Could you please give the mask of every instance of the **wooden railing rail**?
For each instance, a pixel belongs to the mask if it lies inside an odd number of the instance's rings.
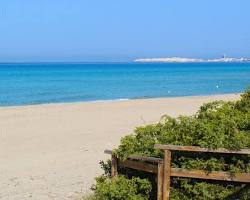
[[[163,159],[161,158],[152,157],[148,157],[136,155],[129,155],[127,159],[137,160],[149,162],[154,163],[158,163],[163,162]],[[106,154],[113,155],[114,152],[111,150],[105,150],[104,153]]]
[[[239,154],[250,155],[250,149],[244,149],[237,151],[233,150],[229,150],[222,148],[217,149],[213,150],[213,149],[204,148],[193,146],[185,146],[169,145],[157,144],[156,143],[155,148],[160,149],[164,151],[164,173],[162,195],[162,199],[165,200],[169,200],[170,196],[170,176],[183,177],[196,178],[200,179],[221,180],[225,181],[244,182],[250,182],[250,173],[231,173],[218,171],[214,171],[207,173],[206,171],[202,170],[190,170],[171,168],[171,151],[186,151],[195,152],[208,153],[235,154]]]
[[[164,159],[152,157],[146,157],[135,155],[131,155],[125,160],[120,160],[115,156],[111,150],[106,150],[105,153],[111,155],[111,176],[114,177],[118,174],[118,166],[124,167],[157,174],[157,200],[169,200],[170,190],[170,177],[182,177],[191,178],[212,180],[229,181],[246,183],[250,183],[250,173],[232,173],[220,171],[213,171],[209,172],[202,170],[193,170],[178,168],[171,168],[171,155],[172,151],[185,151],[207,153],[235,154],[250,155],[250,149],[242,149],[238,151],[233,150],[229,150],[221,148],[216,150],[198,147],[196,146],[184,146],[168,145],[156,144],[155,147],[156,149],[160,149],[164,151]]]
[[[178,151],[186,151],[195,152],[210,153],[235,154],[250,155],[250,149],[242,149],[237,151],[235,150],[230,150],[223,148],[213,149],[203,148],[196,146],[186,146],[170,145],[156,144],[154,147],[157,149],[165,150]]]

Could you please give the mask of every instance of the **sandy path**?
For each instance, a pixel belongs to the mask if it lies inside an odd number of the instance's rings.
[[[227,95],[192,97],[121,101],[107,102],[80,103],[58,104],[0,108],[0,199],[9,200],[24,200],[28,199],[41,200],[55,199],[57,200],[72,199],[76,196],[82,193],[86,193],[93,182],[95,176],[101,173],[98,162],[108,157],[103,154],[104,149],[110,149],[114,147],[118,144],[120,137],[132,132],[135,127],[141,125],[155,122],[159,120],[160,116],[167,113],[172,116],[176,116],[180,114],[193,114],[202,103],[220,99],[227,100],[233,100],[239,98],[239,95]]]

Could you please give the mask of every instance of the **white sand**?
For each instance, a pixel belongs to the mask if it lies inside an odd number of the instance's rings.
[[[94,181],[94,177],[102,173],[98,164],[99,161],[107,158],[103,151],[117,146],[121,137],[132,132],[136,126],[157,122],[163,114],[168,114],[172,116],[193,114],[201,104],[214,100],[234,100],[239,98],[239,95],[229,95],[190,97],[140,100],[105,102],[81,103],[57,104],[46,105],[0,108],[0,199],[9,200],[24,200],[29,199],[40,200],[57,199],[55,200],[73,199],[79,194],[88,192],[89,188]]]

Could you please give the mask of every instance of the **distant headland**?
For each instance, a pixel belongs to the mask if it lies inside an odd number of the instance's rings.
[[[136,59],[133,61],[138,62],[154,62],[171,63],[177,63],[194,62],[250,62],[250,58],[242,58],[226,57],[224,56],[220,58],[210,59],[205,59],[187,58],[176,57],[162,58],[142,58]]]

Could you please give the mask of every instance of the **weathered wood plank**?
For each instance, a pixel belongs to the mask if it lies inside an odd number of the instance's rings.
[[[185,151],[198,152],[202,152],[207,153],[205,152],[212,153],[221,153],[238,154],[243,154],[250,155],[250,149],[242,149],[238,151],[230,150],[222,148],[214,149],[203,148],[196,146],[184,146],[172,145],[156,144],[155,147],[157,149],[165,150],[178,151]]]
[[[130,159],[144,161],[154,163],[163,163],[163,159],[159,158],[152,157],[148,157],[133,155],[132,155],[128,157]]]
[[[157,200],[162,200],[163,198],[163,183],[164,171],[164,167],[163,163],[159,163],[158,166],[157,182]]]
[[[171,168],[171,176],[176,177],[180,177],[193,178],[202,179],[215,180],[228,181],[239,182],[250,183],[250,173],[233,173],[217,171],[207,172],[203,170],[193,170],[177,168]]]
[[[164,170],[163,187],[163,200],[169,200],[170,198],[170,186],[171,170],[171,151],[169,150],[164,150]]]
[[[111,177],[114,177],[118,175],[118,158],[117,160],[116,156],[112,155],[111,158]]]
[[[144,161],[148,162],[157,163],[162,163],[163,161],[163,159],[161,158],[152,157],[148,157],[136,155],[131,155],[127,157],[130,159]],[[112,155],[113,153],[113,151],[111,150],[105,150],[104,153],[107,154]]]
[[[104,150],[104,153],[107,154],[112,155],[113,153],[113,151],[111,150]]]
[[[127,160],[123,161],[119,161],[119,165],[125,167],[137,170],[139,170],[151,173],[157,173],[158,171],[158,166],[156,165],[150,164],[148,163],[130,160]]]

